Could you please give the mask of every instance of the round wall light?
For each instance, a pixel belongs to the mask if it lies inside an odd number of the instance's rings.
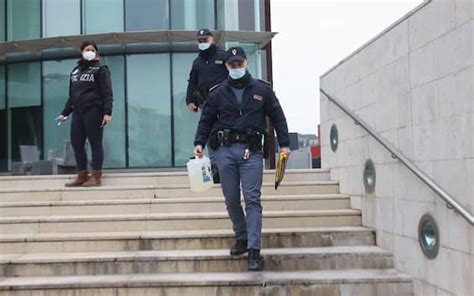
[[[337,152],[336,151],[338,147],[338,130],[336,125],[334,123],[331,127],[330,132],[330,145],[333,152]]]
[[[436,222],[433,217],[429,214],[425,214],[420,220],[418,228],[418,234],[420,246],[425,256],[430,259],[433,259],[437,257],[439,251],[440,241],[440,236],[439,229]]]
[[[375,188],[376,180],[376,172],[375,167],[371,159],[368,159],[365,163],[364,167],[363,176],[363,181],[366,193],[370,194],[374,192]]]

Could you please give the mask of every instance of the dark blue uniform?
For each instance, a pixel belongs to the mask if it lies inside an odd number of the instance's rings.
[[[259,149],[251,149],[248,143],[236,141],[227,145],[219,145],[215,152],[215,157],[221,178],[221,183],[228,213],[232,223],[237,242],[231,250],[231,255],[239,255],[249,250],[249,270],[261,270],[264,264],[259,261],[261,245],[262,213],[261,196],[261,190],[263,175],[263,151]],[[252,78],[248,72],[243,78],[238,80],[228,79],[215,89],[211,91],[203,108],[195,139],[195,144],[204,147],[212,130],[229,130],[232,135],[247,135],[249,130],[264,134],[266,127],[266,116],[270,117],[278,135],[280,147],[289,147],[288,129],[284,113],[272,89],[269,84]],[[245,201],[245,214],[241,204],[241,190]],[[260,263],[252,265],[251,261]]]
[[[249,77],[248,85],[244,89],[242,104],[239,104],[228,80],[226,80],[210,93],[202,112],[195,139],[195,145],[200,145],[204,147],[211,131],[213,128],[217,130],[229,129],[233,132],[239,132],[244,133],[250,129],[255,130],[263,134],[266,129],[266,115],[270,118],[274,126],[278,136],[279,143],[281,147],[289,147],[289,141],[288,130],[285,116],[279,102],[274,93],[271,87],[268,83]]]
[[[190,73],[185,104],[194,103],[198,106],[201,105],[206,98],[210,88],[220,83],[227,78],[228,72],[225,65],[227,53],[213,44],[209,49],[200,52],[197,58],[193,62],[192,68]]]

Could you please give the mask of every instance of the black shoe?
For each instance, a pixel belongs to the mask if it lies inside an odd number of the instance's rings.
[[[211,168],[213,176],[213,180],[214,184],[220,184],[220,177],[217,165],[213,164],[212,163]]]
[[[248,270],[251,271],[259,271],[263,270],[264,266],[264,261],[262,257],[260,255],[260,250],[255,249],[251,249],[249,250],[248,261]]]
[[[231,248],[230,253],[233,256],[238,256],[244,254],[248,251],[247,248],[247,240],[237,240],[234,246]]]

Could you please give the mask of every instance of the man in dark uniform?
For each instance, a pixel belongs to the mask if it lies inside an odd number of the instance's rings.
[[[237,243],[230,250],[231,255],[242,255],[248,251],[248,270],[253,271],[263,270],[263,260],[260,256],[262,219],[261,190],[263,175],[263,162],[262,137],[266,128],[266,116],[270,117],[275,127],[282,152],[290,155],[288,130],[285,115],[270,85],[264,81],[253,79],[247,70],[248,62],[244,50],[239,47],[233,47],[228,50],[227,66],[229,70],[229,78],[220,85],[211,91],[203,109],[198,127],[196,132],[194,154],[198,157],[202,157],[204,147],[209,138],[209,143],[215,150],[215,156],[221,177],[221,183],[229,216],[232,221]],[[246,210],[244,215],[240,199],[240,188],[242,188]]]
[[[200,51],[198,56],[193,62],[192,68],[189,77],[186,99],[186,103],[190,112],[197,112],[198,107],[202,105],[207,97],[210,88],[220,83],[228,77],[228,71],[225,65],[227,55],[225,51],[220,49],[216,46],[214,38],[210,30],[206,29],[202,29],[197,32],[198,46]]]
[[[214,38],[210,30],[206,29],[197,30],[197,40],[200,53],[193,62],[192,68],[190,73],[186,99],[186,103],[190,112],[197,112],[198,108],[203,104],[207,97],[210,88],[214,87],[226,79],[228,75],[228,71],[225,64],[227,56],[227,53],[216,46]],[[220,179],[214,156],[214,151],[209,148],[209,156],[211,160],[212,166],[213,179],[214,183],[220,183]]]

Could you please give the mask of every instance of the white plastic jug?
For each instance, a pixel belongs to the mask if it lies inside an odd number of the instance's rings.
[[[193,158],[189,160],[187,164],[187,168],[191,191],[198,192],[207,190],[211,188],[213,184],[213,179],[210,159],[204,155],[202,158]]]

